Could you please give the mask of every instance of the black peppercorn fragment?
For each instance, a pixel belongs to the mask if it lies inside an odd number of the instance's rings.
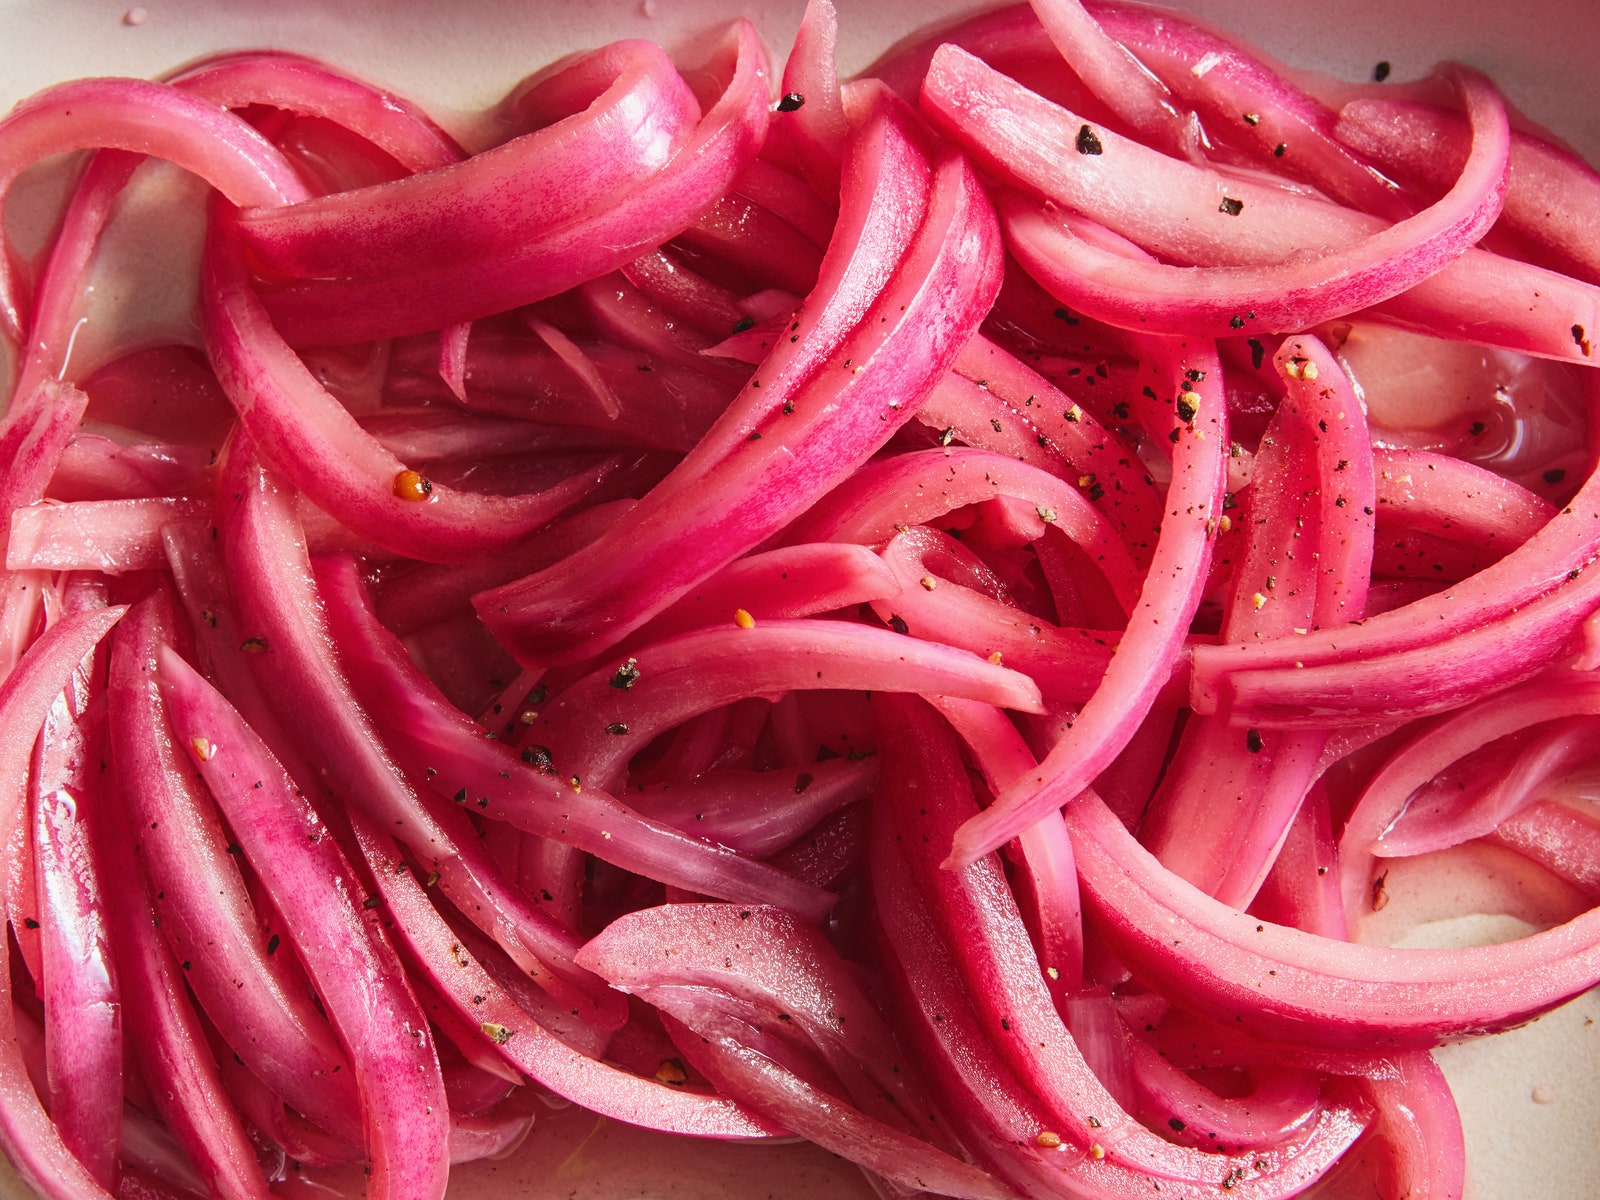
[[[1089,125],[1085,124],[1080,127],[1076,140],[1076,148],[1080,154],[1089,155],[1099,155],[1103,153],[1103,145],[1098,137]]]
[[[1233,198],[1225,196],[1219,206],[1218,211],[1231,216],[1236,216],[1242,213],[1244,205],[1243,201]]]
[[[1249,752],[1253,754],[1260,753],[1264,745],[1262,737],[1258,730],[1254,729],[1248,729],[1246,737],[1246,747]]]
[[[796,111],[804,105],[805,99],[802,93],[796,92],[789,92],[782,97],[777,106],[777,111],[784,113]]]
[[[1386,60],[1377,63],[1373,72],[1373,78],[1375,82],[1384,82],[1389,76],[1391,72],[1391,64]]]
[[[908,626],[904,619],[897,614],[891,614],[888,623],[890,628],[895,632],[901,634],[908,634],[909,630]]]
[[[1247,344],[1250,349],[1253,369],[1259,370],[1264,360],[1264,346],[1260,340],[1252,338],[1247,340]]]
[[[732,327],[732,332],[737,334],[744,332],[754,327],[756,323],[753,317],[744,316],[737,321]]]
[[[640,672],[637,666],[637,659],[629,658],[614,674],[608,682],[611,687],[626,691],[631,690],[640,678]]]

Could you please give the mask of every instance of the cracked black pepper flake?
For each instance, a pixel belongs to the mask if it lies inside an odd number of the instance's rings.
[[[1099,501],[1105,494],[1103,486],[1097,482],[1091,486],[1087,494],[1090,501]]]
[[[609,686],[621,690],[630,691],[641,677],[636,658],[629,658],[624,664],[620,666],[608,682]]]
[[[1487,427],[1485,423],[1481,421],[1474,421],[1469,427],[1469,434],[1473,437],[1479,437],[1484,433]]]
[[[548,772],[553,770],[553,758],[550,750],[546,746],[535,744],[529,744],[521,749],[521,757],[524,762],[537,767]]]
[[[1103,153],[1103,145],[1093,129],[1087,124],[1082,124],[1078,132],[1076,140],[1076,148],[1080,154],[1089,155],[1099,155]]]
[[[1186,1123],[1177,1117],[1169,1118],[1169,1127],[1175,1132],[1183,1132],[1187,1127]]]
[[[1259,731],[1255,729],[1248,729],[1246,736],[1246,747],[1249,752],[1253,754],[1260,753],[1264,745],[1262,737]]]
[[[1230,318],[1229,324],[1231,329],[1238,329],[1243,328],[1245,322],[1243,316],[1235,315]]]
[[[629,727],[625,722],[617,721],[608,723],[605,727],[606,733],[616,736],[621,736],[626,735],[629,731]]]
[[[1274,157],[1282,158],[1285,154],[1287,149],[1286,143],[1279,143],[1274,148],[1273,153]]]
[[[1236,216],[1243,212],[1244,201],[1225,196],[1219,206],[1218,211],[1231,216]]]
[[[954,427],[947,427],[940,432],[938,440],[941,446],[949,446],[955,438],[956,431]]]
[[[904,619],[897,614],[891,614],[888,623],[890,628],[895,632],[901,634],[908,634],[909,630],[908,626]]]
[[[274,954],[281,943],[279,935],[275,933],[269,936],[266,946],[266,952],[269,956]]]
[[[1079,322],[1079,318],[1075,317],[1066,307],[1056,307],[1052,315],[1070,325],[1077,325]]]
[[[1392,68],[1390,62],[1386,60],[1377,63],[1373,72],[1373,78],[1375,82],[1383,82],[1390,76]]]
[[[749,316],[744,316],[735,323],[732,328],[733,333],[741,333],[753,328],[756,324],[755,319]]]
[[[1250,350],[1253,369],[1259,370],[1264,360],[1264,346],[1260,340],[1252,338],[1247,340],[1247,344]]]
[[[805,99],[802,93],[796,92],[788,92],[779,100],[777,107],[777,111],[784,113],[796,111],[804,105]]]

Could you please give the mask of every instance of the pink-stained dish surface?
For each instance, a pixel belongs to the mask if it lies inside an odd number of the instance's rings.
[[[0,112],[45,85],[85,75],[156,76],[209,53],[239,47],[267,47],[308,53],[406,95],[470,151],[484,142],[479,119],[518,79],[564,55],[626,37],[649,38],[670,50],[706,50],[731,18],[746,17],[762,33],[780,70],[805,7],[799,0],[468,0],[446,5],[417,0],[303,0],[253,5],[161,0],[133,9],[99,0],[0,0]],[[1587,0],[1533,0],[1518,6],[1490,0],[1351,0],[1336,11],[1308,0],[1169,0],[1176,8],[1250,42],[1292,68],[1364,84],[1383,61],[1396,81],[1422,77],[1442,59],[1458,59],[1492,75],[1513,108],[1564,138],[1589,161],[1600,161],[1600,31]],[[464,1164],[449,1175],[451,1200],[748,1200],[867,1200],[875,1193],[852,1163],[804,1141],[769,1145],[679,1138],[626,1125],[552,1099],[538,1106],[532,1132],[511,1155]],[[1465,1132],[1469,1199],[1588,1200],[1600,1174],[1600,998],[1592,991],[1516,1031],[1432,1051],[1459,1104]],[[1552,886],[1540,892],[1497,861],[1495,848],[1476,843],[1419,861],[1401,860],[1386,877],[1387,904],[1350,930],[1351,940],[1377,945],[1456,948],[1520,937],[1575,916],[1573,896]],[[181,331],[194,299],[201,229],[163,221],[154,202],[131,206],[104,262],[91,322],[79,330],[77,352],[90,357],[128,331]],[[838,0],[841,77],[864,67],[905,34],[972,9],[969,0]],[[27,215],[51,202],[48,171],[25,179],[9,222],[20,242],[36,235]],[[28,1188],[0,1161],[0,1200],[28,1200]],[[151,192],[192,196],[195,186],[170,171],[149,185]],[[311,1198],[322,1194],[311,1180],[291,1175],[274,1192]],[[334,1172],[339,1183],[360,1189],[360,1165]],[[1307,1194],[1345,1200],[1344,1193],[1315,1189]],[[1402,1084],[1390,1083],[1402,1107]]]

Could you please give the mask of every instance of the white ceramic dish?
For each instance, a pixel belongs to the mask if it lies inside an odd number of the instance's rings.
[[[647,36],[673,47],[739,12],[754,19],[780,55],[798,26],[803,0],[463,0],[442,4],[432,0],[283,0],[245,5],[198,0],[0,0],[0,110],[47,83],[84,74],[155,75],[215,49],[270,46],[318,54],[420,101],[448,125],[495,100],[519,77],[565,53],[621,36]],[[1439,58],[1462,58],[1490,72],[1527,116],[1551,127],[1592,160],[1600,160],[1600,32],[1592,0],[1349,0],[1338,7],[1306,0],[1180,0],[1175,5],[1256,42],[1283,62],[1353,80],[1367,78],[1378,60],[1391,62],[1396,79],[1422,74]],[[1467,1129],[1472,1195],[1478,1200],[1589,1200],[1600,1192],[1600,1003],[1592,992],[1522,1031],[1437,1052],[1457,1094]],[[771,1148],[685,1142],[637,1131],[572,1110],[543,1116],[533,1138],[508,1162],[474,1164],[455,1175],[451,1197],[479,1200],[668,1200],[855,1200],[872,1194],[850,1164],[805,1144]],[[1465,886],[1465,874],[1430,868],[1390,878],[1391,906],[1361,932],[1366,940],[1430,946],[1506,938],[1553,917],[1546,898],[1514,894],[1489,881]],[[852,72],[909,30],[972,7],[965,0],[837,0],[842,26],[841,67]],[[0,1163],[0,1200],[25,1200],[25,1190]],[[284,1193],[318,1190],[291,1179]]]

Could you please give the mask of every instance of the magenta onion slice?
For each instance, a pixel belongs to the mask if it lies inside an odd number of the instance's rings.
[[[427,856],[449,855],[453,842],[434,821],[384,745],[357,700],[332,645],[304,541],[287,493],[259,462],[253,443],[240,431],[224,464],[219,525],[225,533],[224,552],[239,607],[245,642],[280,719],[315,763],[322,783],[343,799],[368,806],[417,853]]]
[[[1268,923],[1212,900],[1160,866],[1091,792],[1069,805],[1065,814],[1077,854],[1086,909],[1119,957],[1146,982],[1176,1004],[1227,1023],[1235,1016],[1270,1040],[1316,1048],[1387,1052],[1423,1048],[1519,1024],[1600,982],[1600,910],[1588,912],[1559,927],[1508,943],[1457,950],[1401,950],[1339,942]]]
[[[449,258],[398,283],[391,275],[290,284],[263,297],[276,327],[294,345],[355,342],[428,330],[497,313],[553,295],[618,268],[680,232],[720,196],[755,156],[768,124],[766,58],[752,25],[741,19],[730,32],[722,49],[736,56],[732,77],[723,93],[667,163],[614,196],[599,210],[559,224],[548,236],[508,248],[502,245]]]
[[[543,492],[511,497],[488,497],[434,484],[383,449],[329,393],[275,331],[245,277],[242,263],[225,230],[214,223],[206,255],[207,272],[202,291],[208,348],[220,382],[254,440],[277,467],[314,502],[361,536],[411,556],[436,561],[457,561],[505,548],[547,523],[589,490],[604,471],[576,475]]]
[[[580,57],[537,86],[553,92],[569,89],[583,110],[454,165],[443,154],[411,166],[418,174],[396,181],[242,215],[239,228],[256,261],[273,274],[308,279],[386,277],[399,270],[425,272],[522,245],[602,208],[619,191],[661,169],[679,150],[701,116],[697,102],[663,50],[649,42],[628,39]]]
[[[379,625],[364,601],[352,571],[331,575],[330,611],[341,652],[360,691],[414,777],[425,779],[431,790],[531,834],[560,841],[647,876],[727,899],[774,902],[820,918],[833,903],[829,895],[702,839],[688,837],[663,824],[645,818],[593,784],[579,789],[547,770],[535,750],[520,756],[447,702],[408,657],[401,643]]]
[[[624,786],[629,759],[658,735],[689,718],[744,698],[801,689],[901,691],[955,696],[1022,711],[1042,711],[1038,689],[1023,675],[984,661],[967,652],[906,637],[890,630],[833,621],[796,619],[764,621],[745,629],[733,621],[637,649],[625,662],[610,662],[550,698],[529,728],[529,735],[548,743],[553,767],[563,775],[576,772],[613,791]]]
[[[423,888],[395,853],[393,842],[359,812],[352,815],[357,838],[397,927],[398,936],[405,941],[461,1017],[479,1029],[483,1038],[510,1063],[553,1091],[604,1115],[646,1127],[699,1136],[759,1139],[779,1131],[723,1097],[670,1087],[655,1080],[636,1076],[572,1049],[546,1031],[464,950],[427,898]]]
[[[83,79],[47,89],[19,105],[0,124],[0,207],[19,173],[46,156],[88,148],[113,148],[166,158],[204,178],[236,204],[279,205],[305,199],[309,194],[284,156],[241,118],[167,85],[128,79]],[[24,320],[10,243],[0,255],[0,319],[13,339],[23,336]]]
[[[103,750],[97,718],[104,701],[103,657],[91,654],[51,706],[40,732],[30,784],[45,1024],[44,1037],[49,1109],[64,1142],[105,1188],[113,1187],[122,1113],[123,1073],[123,1031],[121,990],[108,927],[110,916],[95,845],[100,801],[91,789],[104,788],[96,764]]]
[[[13,831],[24,822],[27,811],[26,784],[34,743],[53,701],[68,684],[81,662],[127,611],[119,606],[67,615],[35,641],[11,675],[0,686],[0,787],[5,790],[0,814],[0,845],[10,845]],[[0,968],[0,1080],[0,1142],[22,1178],[41,1195],[60,1198],[104,1200],[107,1194],[67,1147],[29,1080],[17,1040],[9,956]],[[8,880],[15,868],[8,855],[4,873]]]
[[[1503,108],[1487,81],[1463,70],[1459,77],[1473,117],[1474,150],[1455,185],[1436,205],[1350,245],[1275,265],[1180,267],[1131,259],[1097,247],[1069,223],[1059,223],[1021,203],[1002,205],[1009,240],[1023,265],[1058,299],[1094,318],[1128,329],[1148,328],[1222,338],[1243,329],[1253,333],[1293,331],[1387,301],[1430,278],[1467,252],[1495,222],[1502,204],[1509,133]]]
[[[757,377],[682,464],[606,535],[556,568],[476,599],[480,614],[497,636],[527,663],[591,655],[614,643],[703,578],[776,531],[814,496],[840,480],[909,418],[974,330],[998,285],[998,249],[992,211],[964,159],[948,155],[931,165],[898,102],[883,98],[857,135],[847,167],[842,213],[816,290],[796,318],[795,342],[782,342],[757,371]]]
[[[426,1022],[381,925],[364,911],[351,868],[327,827],[266,748],[222,696],[169,648],[158,650],[158,676],[174,738],[203,779],[274,900],[352,1061],[372,1168],[368,1191],[374,1196],[424,1200],[443,1197],[448,1169],[448,1110],[436,1056]]]
[[[1221,367],[1214,353],[1181,343],[1151,343],[1157,365],[1151,377],[1173,395],[1174,413],[1165,419],[1173,446],[1173,477],[1152,562],[1116,655],[1074,724],[1034,771],[1030,771],[1004,789],[991,807],[969,819],[958,832],[949,856],[952,866],[967,864],[1000,845],[1051,808],[1060,808],[1109,766],[1143,720],[1183,644],[1183,635],[1199,605],[1221,509],[1227,447],[1227,415],[1221,391]]]
[[[941,870],[936,850],[975,805],[969,787],[963,786],[959,754],[952,732],[920,703],[882,694],[873,700],[880,719],[886,782],[879,795],[883,821],[899,846],[912,879],[966,987],[973,1010],[1002,1061],[1037,1098],[1049,1116],[1051,1130],[1082,1151],[1094,1145],[1128,1172],[1194,1184],[1238,1171],[1260,1195],[1290,1195],[1306,1181],[1299,1173],[1315,1161],[1329,1166],[1347,1145],[1324,1119],[1311,1125],[1293,1150],[1261,1153],[1265,1167],[1248,1151],[1230,1155],[1203,1153],[1165,1141],[1125,1112],[1094,1075],[1045,988],[1041,970],[997,861],[988,856],[956,871]]]

